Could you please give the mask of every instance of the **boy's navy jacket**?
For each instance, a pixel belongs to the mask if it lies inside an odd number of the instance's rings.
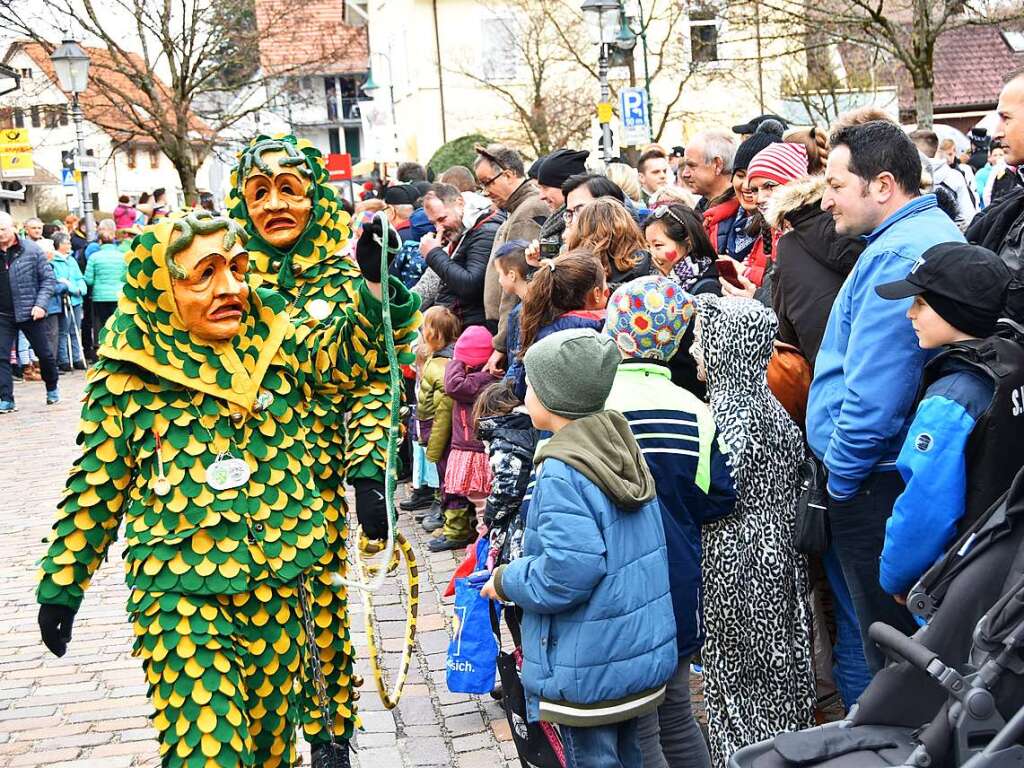
[[[926,390],[917,409],[896,464],[907,486],[897,499],[886,527],[886,534],[880,562],[880,584],[887,593],[905,595],[922,574],[937,560],[956,535],[958,522],[966,510],[968,470],[968,441],[980,416],[987,410],[992,400],[994,388],[992,381],[963,363],[953,359],[943,366],[938,378]]]
[[[529,719],[588,726],[629,719],[661,703],[664,684],[676,670],[678,659],[665,539],[654,483],[622,414],[607,410],[568,424],[537,452],[539,468],[526,523],[523,557],[495,570],[497,593],[523,608],[523,677]]]
[[[842,500],[854,497],[865,477],[877,469],[893,470],[911,419],[923,369],[931,354],[921,349],[906,313],[913,300],[887,301],[874,293],[877,285],[906,278],[923,252],[939,243],[965,241],[952,219],[937,208],[934,195],[926,194],[908,202],[865,237],[867,245],[838,294],[830,314],[816,361],[807,410],[807,439],[815,455],[822,460],[829,472],[828,488],[831,497]]]
[[[549,324],[539,329],[535,338],[534,343],[556,332],[569,329],[588,328],[600,332],[604,324],[606,311],[602,310],[577,310],[568,312],[558,317]],[[519,330],[514,334],[515,354],[511,352],[512,348],[506,339],[507,348],[510,355],[507,365],[506,378],[511,380],[514,392],[520,400],[524,400],[526,391],[526,375],[525,366],[519,358],[520,345]],[[521,303],[517,308],[515,320],[518,324],[520,316]]]
[[[679,657],[690,657],[703,645],[704,637],[701,562],[701,525],[733,513],[736,498],[727,451],[719,438],[709,408],[693,394],[671,382],[669,368],[649,361],[631,359],[619,367],[606,407],[623,413],[638,443],[655,482],[666,539],[672,599],[676,623]]]

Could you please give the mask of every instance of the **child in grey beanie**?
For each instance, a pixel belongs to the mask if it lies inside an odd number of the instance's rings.
[[[604,410],[604,404],[611,390],[621,356],[613,340],[590,329],[570,329],[551,334],[530,347],[524,358],[527,382],[544,408],[554,414],[570,419],[578,419]]]

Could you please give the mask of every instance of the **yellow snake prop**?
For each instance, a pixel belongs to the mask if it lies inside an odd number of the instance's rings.
[[[347,585],[359,590],[362,595],[365,626],[371,667],[380,697],[386,709],[390,710],[397,706],[407,679],[415,644],[416,620],[418,615],[419,577],[415,554],[409,542],[397,528],[397,519],[393,502],[396,475],[394,464],[400,428],[400,410],[401,387],[399,367],[393,339],[388,291],[384,290],[381,297],[383,322],[390,377],[390,422],[388,435],[387,466],[385,474],[385,500],[388,524],[388,536],[379,563],[387,563],[382,569],[379,564],[363,562],[363,554],[377,554],[366,549],[366,542],[358,525],[354,533],[357,544],[348,550],[355,553],[356,572],[360,575],[359,581],[348,581],[336,573],[331,576],[335,586]],[[408,603],[406,607],[405,640],[399,669],[392,689],[387,686],[380,660],[380,652],[376,637],[372,594],[380,588],[386,575],[396,571],[400,560],[404,560],[408,579]],[[382,266],[381,274],[387,276],[390,245],[390,224],[385,213],[379,212],[376,216],[382,224],[381,248]]]
[[[386,570],[390,573],[397,569],[400,559],[404,561],[408,578],[407,585],[408,602],[406,606],[405,639],[401,660],[393,688],[389,689],[385,680],[380,660],[374,625],[375,619],[371,590],[365,589],[361,590],[364,613],[364,619],[371,667],[379,695],[385,708],[391,710],[398,705],[410,669],[414,647],[419,598],[419,574],[415,554],[410,543],[400,531],[394,533],[395,549]],[[364,563],[360,546],[355,548],[356,567],[369,579],[376,573],[378,567]]]

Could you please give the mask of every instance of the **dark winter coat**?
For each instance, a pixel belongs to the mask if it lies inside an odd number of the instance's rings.
[[[490,257],[495,237],[500,226],[505,221],[505,213],[498,211],[485,211],[477,220],[454,244],[450,254],[443,248],[439,247],[430,251],[426,256],[427,265],[439,275],[442,284],[434,303],[450,308],[460,319],[464,327],[475,325],[487,325],[484,307],[484,285]]]
[[[35,243],[28,239],[19,237],[6,252],[0,250],[0,258],[5,258],[8,262],[8,268],[15,322],[30,322],[32,307],[48,308],[56,290],[56,281],[53,269],[43,252]]]
[[[537,331],[534,344],[554,332],[571,329],[589,328],[599,332],[605,323],[605,310],[579,310],[565,313]],[[526,391],[526,377],[525,367],[521,359],[518,333],[515,338],[515,355],[509,361],[505,378],[510,380],[514,392],[520,400],[524,400]]]
[[[976,216],[966,231],[965,236],[968,242],[986,247],[998,254],[1014,274],[1007,297],[1007,315],[1018,321],[1024,320],[1024,185],[1020,185],[994,204],[988,206]]]
[[[825,330],[831,309],[839,290],[866,245],[861,239],[837,235],[832,215],[821,210],[820,202],[825,189],[824,177],[815,176],[780,187],[772,197],[767,216],[773,230],[787,229],[777,242],[772,283],[772,303],[779,320],[779,340],[797,347],[813,367]]]
[[[482,370],[482,366],[469,368],[460,360],[454,359],[446,366],[444,380],[446,393],[453,402],[451,422],[451,449],[484,453],[484,445],[475,435],[472,412],[477,397],[484,388],[499,380],[494,375]]]
[[[491,548],[503,553],[497,562],[504,562],[508,559],[504,553],[506,541],[519,522],[519,510],[527,489],[533,467],[533,458],[538,437],[528,413],[517,410],[507,414],[480,419],[477,428],[477,436],[486,444],[492,476],[491,492],[486,503],[484,522],[491,530]]]
[[[620,271],[613,262],[610,262],[610,274],[607,279],[607,286],[612,293],[621,285],[631,281],[640,277],[645,277],[651,274],[653,265],[650,254],[646,251],[639,251],[636,255],[638,259],[635,266],[625,271]]]

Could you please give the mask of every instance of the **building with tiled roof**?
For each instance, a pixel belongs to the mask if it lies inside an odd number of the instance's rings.
[[[299,24],[293,19],[294,5],[290,0],[255,0],[256,24],[262,31],[259,48],[260,69],[265,76],[272,78],[270,87],[272,91],[269,110],[281,123],[280,127],[310,141],[324,153],[350,153],[358,163],[364,146],[359,105],[360,90],[369,70],[369,51],[366,31],[352,5],[342,0],[308,0],[302,3],[303,14]]]
[[[970,128],[995,109],[1002,86],[1009,75],[1024,68],[1024,31],[994,26],[967,26],[947,31],[938,38],[934,55],[934,120],[955,127],[966,133]],[[905,122],[915,122],[914,91],[909,76],[904,71],[898,82],[901,119]]]
[[[172,203],[183,202],[177,171],[152,140],[145,136],[119,106],[122,101],[144,111],[151,102],[133,82],[114,70],[106,50],[86,47],[90,60],[90,85],[80,97],[84,120],[83,128],[86,151],[95,158],[96,171],[89,174],[94,209],[102,213],[112,211],[120,195],[126,194],[134,201],[141,193],[164,187]],[[0,97],[0,128],[20,128],[28,130],[33,156],[33,175],[5,180],[25,187],[24,201],[11,205],[11,212],[17,218],[65,208],[73,210],[79,205],[77,186],[62,186],[62,152],[76,148],[74,127],[70,119],[70,96],[61,90],[47,51],[40,43],[21,40],[9,44],[0,61],[20,74],[20,88]],[[206,127],[200,119],[190,113],[187,117],[188,127],[199,139]],[[121,94],[116,105],[96,84],[96,78],[102,78],[108,87]],[[209,167],[207,163],[200,171],[198,182],[201,188],[209,188]],[[158,83],[159,93],[166,93],[165,85]]]

